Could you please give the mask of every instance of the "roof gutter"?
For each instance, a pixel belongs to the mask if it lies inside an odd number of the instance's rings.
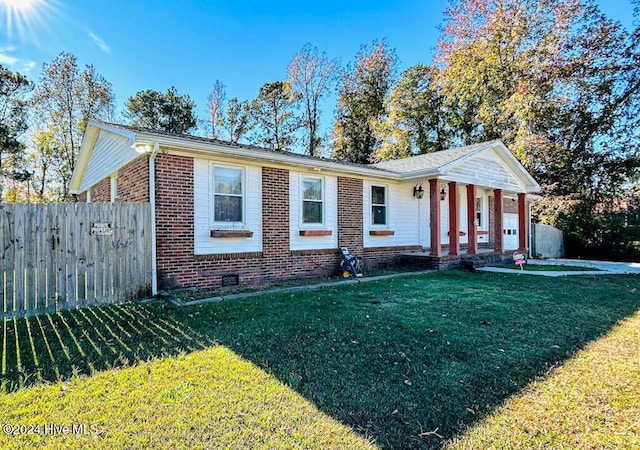
[[[296,156],[278,152],[265,150],[255,150],[252,156],[261,160],[280,164],[308,169],[311,167],[316,169],[346,173],[362,176],[371,176],[399,181],[401,179],[401,175],[395,172],[358,166],[352,166],[328,160],[319,159],[312,161],[309,159],[299,160]],[[227,157],[247,160],[247,155],[246,150],[241,147],[223,147],[204,142],[190,141],[186,146],[183,138],[175,138],[167,136],[160,139],[159,142],[164,146],[179,150],[183,150],[193,155],[194,153],[206,156],[211,156],[213,152]],[[155,142],[158,140],[158,136],[144,133],[138,133],[136,142],[141,144]]]

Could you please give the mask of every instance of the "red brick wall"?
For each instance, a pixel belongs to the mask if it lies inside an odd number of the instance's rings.
[[[156,225],[157,247],[157,265],[160,288],[168,288],[185,284],[190,285],[189,280],[195,279],[197,274],[194,264],[194,193],[193,159],[185,157],[163,154],[159,154],[155,159],[156,175]]]
[[[401,254],[405,252],[418,251],[423,252],[423,246],[416,246],[392,247],[374,247],[364,249],[362,264],[363,263],[366,270],[372,270],[381,269],[389,267],[397,266],[402,264],[402,258]]]
[[[518,213],[517,200],[516,198],[510,198],[504,197],[503,202],[504,213],[509,213],[516,214]]]
[[[118,171],[118,176],[117,180],[118,186],[118,202],[149,202],[149,160],[148,155],[142,155]]]
[[[193,226],[194,217],[193,206],[193,159],[183,157],[160,155],[156,161],[156,196],[159,285],[161,289],[196,287],[203,290],[220,289],[223,276],[237,274],[241,285],[267,285],[287,279],[329,276],[337,270],[339,259],[336,250],[327,251],[295,252],[290,251],[289,230],[289,171],[267,167],[263,167],[263,252],[253,252],[238,254],[208,255],[194,255]]]
[[[109,176],[95,185],[91,189],[91,202],[99,203],[100,202],[111,202],[111,180]]]
[[[290,243],[289,173],[286,169],[262,167],[263,251],[238,254],[210,255],[197,255],[193,253],[194,241],[193,159],[163,154],[156,158],[156,195],[159,287],[165,289],[196,287],[202,290],[221,289],[223,275],[238,275],[240,284],[268,286],[285,280],[326,277],[340,273],[339,264],[340,258],[338,249],[291,251]],[[363,249],[362,179],[338,178],[338,246],[348,246],[351,253],[361,257],[366,268],[375,270],[381,264],[389,262],[396,263],[401,250],[417,250],[417,247]]]
[[[343,177],[338,177],[338,247],[348,247],[351,254],[358,255],[363,255],[363,180]]]

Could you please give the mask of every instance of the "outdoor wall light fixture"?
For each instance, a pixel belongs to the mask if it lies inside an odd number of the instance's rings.
[[[440,194],[440,198],[442,201],[446,200],[447,193],[446,192],[444,186],[441,189]]]
[[[422,185],[424,184],[421,182],[419,182],[414,186],[413,191],[413,196],[417,199],[422,199],[424,194],[424,191]]]

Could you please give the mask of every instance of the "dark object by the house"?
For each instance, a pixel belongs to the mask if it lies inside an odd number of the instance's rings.
[[[473,262],[471,261],[462,261],[462,270],[468,272],[475,273],[479,272],[478,271],[474,266]]]
[[[363,275],[360,265],[360,258],[350,254],[349,251],[346,247],[340,247],[341,255],[341,268],[345,277],[351,276],[358,277],[362,277]]]
[[[222,285],[223,287],[230,286],[234,286],[239,285],[239,275],[237,274],[234,274],[230,275],[223,275],[222,278]]]

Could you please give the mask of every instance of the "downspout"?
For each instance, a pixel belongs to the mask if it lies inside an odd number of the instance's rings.
[[[158,293],[157,270],[157,248],[156,225],[156,207],[155,184],[155,159],[159,151],[159,144],[155,143],[149,158],[149,194],[150,198],[152,222],[151,225],[151,237],[152,243],[151,248],[152,270],[152,295],[157,297]]]

